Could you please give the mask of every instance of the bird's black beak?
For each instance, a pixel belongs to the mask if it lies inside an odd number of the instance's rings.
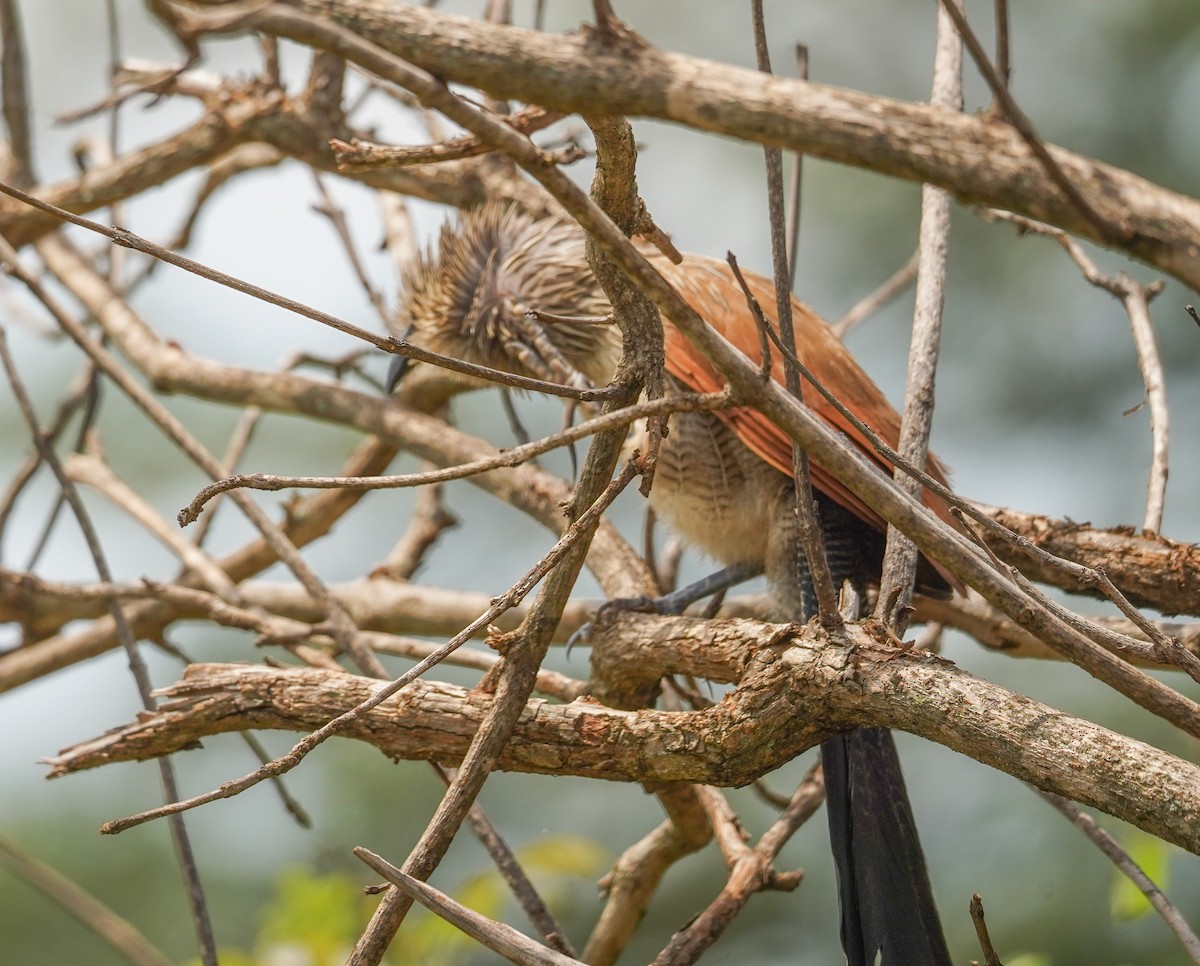
[[[408,368],[409,358],[399,355],[392,355],[385,382],[385,387],[388,394],[392,394]]]
[[[388,394],[392,394],[407,370],[409,362],[409,357],[393,354],[390,361],[385,383],[385,387]],[[401,336],[399,341],[407,342],[416,326],[410,325]]]

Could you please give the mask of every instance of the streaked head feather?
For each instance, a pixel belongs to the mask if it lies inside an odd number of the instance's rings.
[[[605,384],[611,375],[619,348],[619,335],[614,326],[578,325],[567,323],[544,324],[525,316],[532,308],[567,317],[594,317],[609,314],[610,307],[587,265],[583,230],[566,219],[538,217],[491,202],[443,226],[437,245],[420,254],[405,272],[397,322],[403,328],[411,327],[410,341],[437,352],[495,368],[555,381],[579,381],[580,374],[594,384]]]

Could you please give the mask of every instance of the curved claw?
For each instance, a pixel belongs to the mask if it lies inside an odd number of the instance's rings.
[[[662,597],[651,597],[615,598],[604,601],[598,608],[593,619],[584,623],[568,637],[565,647],[565,654],[569,657],[571,651],[574,646],[581,643],[590,644],[594,621],[598,620],[607,613],[618,610],[645,613],[669,614],[682,612],[659,609],[660,604],[672,595],[666,595]]]

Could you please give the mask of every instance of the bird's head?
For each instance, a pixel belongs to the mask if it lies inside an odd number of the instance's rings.
[[[396,316],[408,342],[441,354],[517,374],[570,385],[605,385],[611,376],[618,357],[620,337],[615,325],[597,323],[612,311],[586,262],[584,233],[577,225],[563,218],[539,217],[491,202],[444,226],[436,245],[415,258],[403,275],[403,294]],[[388,389],[393,389],[405,372],[407,359],[396,355],[389,372]]]

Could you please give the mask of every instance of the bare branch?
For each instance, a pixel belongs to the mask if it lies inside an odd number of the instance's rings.
[[[490,949],[519,966],[579,966],[580,961],[534,942],[505,924],[488,919],[472,911],[443,893],[408,875],[365,848],[354,848],[354,854],[410,898],[416,900]]]
[[[983,954],[985,966],[1003,966],[993,947],[986,925],[982,897],[976,892],[972,897],[970,905],[970,913]]]
[[[270,6],[226,29],[258,29],[319,46],[330,46],[370,71],[376,68],[360,53],[351,53],[328,32],[316,33],[300,13],[332,18],[345,29],[450,82],[470,83],[497,97],[517,99],[562,111],[656,117],[704,130],[869,168],[879,173],[939,185],[963,199],[1036,217],[1069,231],[1114,246],[1173,275],[1193,288],[1200,287],[1200,203],[1117,169],[1054,146],[1045,147],[1069,183],[1090,185],[1089,199],[1104,224],[1121,226],[1115,238],[1105,235],[1058,186],[1015,128],[972,116],[957,116],[936,108],[781,78],[764,78],[756,72],[641,46],[616,44],[598,48],[583,35],[546,35],[523,29],[480,24],[412,6],[399,9],[348,0],[300,0],[292,7]],[[207,25],[215,30],[231,18],[215,13]]]
[[[431,485],[472,476],[499,468],[519,466],[544,453],[616,427],[624,427],[643,418],[687,411],[712,411],[730,406],[732,401],[726,392],[697,395],[679,395],[624,407],[571,426],[550,436],[509,449],[493,457],[447,468],[394,476],[350,477],[290,477],[261,474],[240,475],[220,480],[202,489],[188,506],[179,512],[179,524],[184,527],[197,519],[206,503],[220,494],[242,488],[271,491],[289,488],[389,489]]]
[[[399,147],[356,140],[352,142],[333,140],[331,144],[339,170],[352,172],[360,168],[380,166],[405,166],[440,162],[478,156],[493,150],[490,146],[476,137],[468,135],[429,145]],[[516,130],[528,135],[545,128],[562,118],[564,114],[535,106],[530,106],[502,119]]]
[[[1144,744],[1011,693],[932,657],[890,653],[887,660],[867,658],[878,646],[856,626],[848,625],[852,647],[837,647],[806,637],[793,637],[786,651],[770,645],[796,629],[741,622],[725,632],[740,641],[744,671],[732,670],[742,685],[713,708],[695,712],[621,711],[581,700],[567,705],[533,702],[495,762],[502,769],[577,775],[621,781],[682,781],[738,786],[778,766],[833,732],[851,726],[892,727],[925,736],[1021,779],[1098,808],[1190,850],[1200,852],[1200,768]],[[63,752],[50,763],[52,776],[120,760],[143,759],[182,747],[207,734],[247,728],[307,728],[345,713],[379,690],[377,681],[313,669],[278,669],[240,665],[195,665],[164,695],[177,699],[153,716]],[[414,680],[401,702],[390,702],[347,722],[341,734],[370,742],[391,756],[456,760],[466,751],[470,735],[495,701],[487,692]],[[698,660],[713,622],[620,615],[621,638],[658,637],[677,666]],[[665,752],[649,756],[640,753],[648,741]],[[847,688],[843,676],[853,667],[854,684]],[[691,626],[702,632],[696,639],[687,637]],[[1004,737],[1022,733],[1021,743]]]
[[[998,211],[986,211],[985,218],[1012,222],[1021,231],[1046,235],[1060,244],[1079,268],[1088,282],[1108,292],[1121,301],[1128,315],[1149,404],[1152,452],[1147,501],[1143,530],[1153,535],[1160,531],[1168,473],[1169,415],[1166,399],[1164,373],[1149,313],[1149,303],[1163,288],[1161,280],[1146,287],[1123,272],[1115,276],[1104,275],[1078,243],[1060,230],[1033,220]]]
[[[1143,893],[1150,904],[1176,936],[1194,964],[1200,962],[1200,940],[1174,905],[1116,840],[1102,828],[1088,815],[1070,801],[1058,795],[1039,789],[1034,790],[1070,821]]]
[[[950,198],[946,190],[925,184],[922,189],[915,304],[902,420],[897,449],[907,463],[923,469],[928,455],[933,416],[936,369],[940,350],[950,223]],[[918,555],[914,542],[893,526],[888,527],[879,595],[874,616],[903,635],[913,591]],[[931,106],[953,111],[962,110],[962,46],[946,8],[941,7],[937,21],[936,46]],[[921,482],[897,469],[894,474],[901,487],[919,500],[922,494]],[[958,11],[957,0],[950,0],[949,7]]]
[[[34,184],[32,137],[30,127],[30,100],[27,87],[27,71],[24,33],[17,0],[0,0],[0,95],[4,120],[8,133],[7,156],[4,160],[8,170],[3,176],[22,187]]]
[[[832,325],[835,332],[842,340],[855,327],[868,317],[898,296],[916,277],[919,257],[919,249],[915,249],[907,262],[874,290],[863,297],[843,313]]]
[[[171,961],[148,940],[135,926],[74,882],[32,854],[4,838],[0,838],[0,861],[10,872],[38,890],[93,932],[135,966],[169,966]]]

